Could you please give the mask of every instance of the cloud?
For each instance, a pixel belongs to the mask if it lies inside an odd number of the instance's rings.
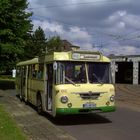
[[[140,29],[139,22],[140,24],[140,15],[135,15],[131,14],[126,11],[118,11],[116,12],[111,15],[104,21],[106,23],[106,27],[107,25],[110,26],[110,25],[115,28],[116,28],[120,33],[122,29],[128,29],[126,30],[131,29],[138,29],[136,28]]]
[[[116,23],[118,21],[123,20],[124,16],[126,16],[127,12],[125,11],[118,11],[112,14],[107,18],[106,22],[110,24]]]
[[[70,27],[68,31],[65,32],[66,36],[75,41],[77,41],[81,40],[82,42],[86,40],[87,41],[91,41],[91,37],[86,30],[86,29],[74,26],[72,27]]]
[[[41,21],[39,20],[34,20],[33,19],[34,29],[38,28],[39,25],[45,32],[49,31],[50,32],[57,32],[58,34],[62,34],[64,29],[63,30],[63,26],[56,22],[50,22],[46,20]]]
[[[39,26],[41,26],[45,32],[47,37],[54,35],[60,35],[61,38],[66,39],[74,44],[81,46],[82,49],[86,49],[93,50],[93,44],[97,44],[99,46],[94,48],[94,50],[100,50],[107,54],[112,53],[119,54],[119,50],[125,54],[136,53],[140,53],[138,47],[134,47],[139,45],[139,38],[130,40],[140,35],[140,30],[136,33],[137,29],[140,29],[139,23],[140,23],[140,12],[139,8],[140,2],[139,0],[119,0],[107,2],[110,0],[70,0],[72,1],[66,0],[61,0],[61,4],[59,0],[40,0],[42,1],[34,0],[27,0],[31,3],[29,5],[34,13],[32,18],[35,30]],[[88,3],[86,4],[79,4],[75,5],[74,3]],[[71,3],[71,6],[66,6],[66,5]],[[54,6],[55,7],[46,8],[50,6]],[[108,46],[103,44],[110,44]],[[129,40],[124,40],[127,39]]]
[[[44,31],[47,37],[48,32],[49,33],[55,35],[59,35],[62,39],[66,39],[73,43],[74,45],[78,45],[79,46],[83,49],[85,49],[85,48],[89,50],[92,49],[92,36],[88,34],[88,33],[85,28],[81,28],[76,26],[72,26],[66,29],[64,29],[63,25],[60,24],[56,22],[50,22],[46,20],[41,21],[39,20],[33,20],[34,28],[34,30],[38,28],[40,26]]]
[[[140,29],[140,25],[139,27],[140,23],[140,15],[137,15],[129,14],[125,17],[124,18],[124,22],[126,22],[128,26],[132,28],[136,28]]]
[[[123,19],[127,16],[127,12],[125,11],[118,11],[112,14],[107,18],[104,20],[105,25],[106,23],[106,28],[107,28],[109,32],[115,33],[119,33],[124,32],[125,28],[126,30],[126,26],[127,22]]]

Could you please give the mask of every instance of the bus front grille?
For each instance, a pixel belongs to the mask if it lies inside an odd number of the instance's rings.
[[[80,97],[83,99],[98,99],[98,98],[100,95],[100,93],[80,93]]]

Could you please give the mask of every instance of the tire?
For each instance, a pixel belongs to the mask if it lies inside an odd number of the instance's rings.
[[[29,104],[28,100],[25,100],[25,105],[28,105]]]
[[[37,113],[40,115],[42,115],[43,111],[42,110],[42,104],[41,95],[38,95],[37,98]]]
[[[19,94],[19,98],[22,103],[23,101],[23,96],[22,98],[21,94]]]

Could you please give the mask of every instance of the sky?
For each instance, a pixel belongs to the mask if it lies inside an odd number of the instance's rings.
[[[47,38],[54,36],[59,36],[63,39],[70,41],[73,45],[77,45],[81,47],[82,50],[91,50],[100,51],[106,55],[112,54],[119,55],[136,55],[140,54],[140,9],[139,11],[140,5],[140,0],[28,0],[29,4],[28,11],[33,12],[32,21],[34,30],[40,26],[44,31]]]

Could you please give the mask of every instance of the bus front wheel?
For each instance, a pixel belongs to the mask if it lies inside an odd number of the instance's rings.
[[[42,103],[41,96],[40,93],[37,97],[37,110],[38,114],[40,114],[41,116],[42,112]]]

